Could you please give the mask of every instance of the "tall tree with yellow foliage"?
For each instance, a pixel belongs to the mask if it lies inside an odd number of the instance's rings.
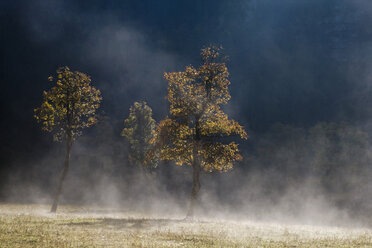
[[[238,122],[228,119],[228,115],[222,111],[221,106],[227,103],[230,99],[230,94],[228,88],[230,82],[228,78],[229,74],[226,66],[225,59],[221,53],[222,47],[210,46],[201,50],[203,63],[198,69],[188,65],[183,72],[164,73],[164,77],[168,82],[168,94],[167,98],[170,104],[170,116],[163,120],[158,124],[154,138],[150,141],[154,144],[155,149],[149,153],[149,157],[157,155],[163,160],[173,161],[178,165],[191,165],[193,170],[193,183],[187,217],[193,217],[198,193],[200,189],[200,173],[202,169],[208,172],[217,171],[227,171],[232,168],[234,162],[243,159],[239,152],[238,145],[234,142],[224,142],[224,137],[236,135],[243,139],[247,139],[248,137],[242,126]]]
[[[42,124],[42,130],[53,133],[54,141],[66,142],[66,153],[63,171],[59,183],[52,207],[50,212],[56,212],[64,180],[68,172],[69,167],[70,153],[72,144],[75,139],[82,134],[82,130],[97,123],[96,111],[99,107],[102,99],[100,91],[91,85],[91,78],[86,74],[76,71],[71,71],[67,66],[58,68],[56,78],[50,76],[49,80],[57,84],[48,91],[44,91],[43,96],[43,102],[40,107],[34,110],[36,120]]]

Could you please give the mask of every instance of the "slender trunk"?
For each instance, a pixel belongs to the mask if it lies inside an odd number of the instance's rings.
[[[194,214],[194,210],[195,206],[196,206],[198,193],[200,189],[200,178],[199,180],[200,174],[200,168],[199,161],[196,159],[195,158],[192,166],[193,170],[193,184],[190,197],[190,202],[189,207],[186,218],[193,218]]]
[[[193,150],[193,161],[192,165],[193,175],[193,184],[190,196],[190,200],[189,207],[186,217],[187,218],[193,218],[194,214],[194,209],[197,203],[198,195],[201,186],[200,183],[200,171],[201,171],[199,155],[198,153],[200,144],[200,129],[199,118],[196,118],[195,125],[195,142]]]
[[[69,168],[70,154],[72,143],[72,138],[70,137],[68,137],[66,143],[66,154],[65,158],[64,167],[62,174],[60,178],[59,185],[57,189],[57,190],[53,204],[51,208],[51,212],[54,213],[56,212],[62,190],[63,183],[68,172]]]

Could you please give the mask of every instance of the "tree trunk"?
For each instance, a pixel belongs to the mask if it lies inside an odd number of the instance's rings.
[[[51,212],[54,213],[56,212],[62,190],[63,183],[67,174],[69,169],[70,155],[71,148],[72,144],[72,138],[70,137],[68,137],[66,143],[66,154],[65,158],[64,167],[62,174],[60,178],[59,184],[55,197],[53,204],[51,208]]]
[[[198,155],[199,149],[201,136],[200,133],[200,125],[199,121],[200,117],[197,117],[195,121],[195,142],[193,150],[193,161],[192,165],[193,175],[193,184],[190,197],[190,201],[189,208],[187,213],[186,218],[193,218],[194,216],[194,209],[197,202],[197,197],[201,186],[200,183],[200,173],[201,169],[200,164],[199,153]]]
[[[197,197],[201,186],[200,185],[200,179],[199,181],[200,173],[200,167],[198,159],[195,159],[194,157],[193,166],[192,164],[193,172],[193,184],[190,197],[190,202],[189,207],[186,218],[193,218],[194,216],[194,209],[197,202]]]

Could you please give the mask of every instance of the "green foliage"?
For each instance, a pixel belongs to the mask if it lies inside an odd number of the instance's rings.
[[[132,162],[137,165],[141,167],[145,166],[145,160],[147,152],[152,148],[152,145],[148,142],[153,138],[153,134],[155,129],[155,121],[152,117],[152,109],[144,102],[134,102],[133,106],[130,107],[130,113],[128,118],[124,122],[125,127],[122,131],[121,135],[125,137],[131,145],[131,149],[129,157]],[[146,167],[156,167],[157,165],[156,161],[154,158],[152,161],[146,161]]]
[[[92,126],[96,123],[96,111],[99,107],[102,99],[100,91],[91,86],[91,80],[89,76],[83,73],[77,71],[73,72],[67,66],[58,68],[56,78],[50,76],[49,80],[57,84],[48,91],[44,91],[43,95],[44,99],[40,107],[34,110],[36,120],[42,124],[42,130],[54,133],[54,140],[61,141],[67,137],[72,140],[81,135],[82,129]]]
[[[309,130],[309,142],[311,145],[312,156],[311,167],[322,186],[326,189],[330,196],[337,204],[342,205],[355,203],[359,201],[352,198],[361,193],[355,194],[361,191],[363,186],[367,184],[370,179],[368,176],[371,159],[369,153],[369,149],[368,134],[353,126],[343,123],[325,123],[323,122],[316,125]],[[351,202],[346,199],[353,199]]]
[[[322,122],[311,128],[309,132],[309,142],[311,143],[314,156],[313,165],[315,169],[319,169],[328,170],[333,168],[331,167],[339,167],[337,168],[348,166],[352,166],[361,162],[366,157],[365,155],[368,145],[368,134],[352,126],[345,123],[326,123]]]
[[[295,127],[288,125],[278,123],[273,125],[267,133],[261,135],[257,147],[257,154],[260,160],[261,166],[277,168],[287,176],[291,176],[295,179],[298,172],[308,170],[309,150],[310,145],[308,144],[307,135],[307,130],[303,128]]]
[[[281,166],[286,167],[290,166],[295,167],[292,169],[310,167],[315,173],[326,174],[330,170],[342,170],[348,167],[360,168],[362,164],[367,164],[368,157],[367,153],[369,145],[368,138],[368,134],[354,126],[344,123],[331,123],[321,122],[312,127],[307,129],[281,124],[276,124],[265,134],[261,136],[257,149],[257,155],[262,163],[275,166]]]
[[[274,175],[269,184],[266,193],[268,198],[273,199],[282,195],[277,192],[282,192],[287,188],[293,185],[300,185],[305,181],[309,180],[322,190],[322,194],[332,203],[343,209],[350,209],[353,215],[370,207],[364,197],[370,190],[371,155],[368,134],[356,127],[346,123],[329,123],[321,122],[312,127],[307,129],[280,124],[276,124],[266,133],[260,136],[255,155],[250,167],[257,166],[257,170],[270,172],[266,174],[266,178],[270,177],[269,173]]]
[[[228,78],[229,74],[221,52],[222,47],[216,47],[212,46],[204,48],[201,52],[203,63],[198,69],[188,65],[183,72],[164,73],[164,77],[168,82],[168,94],[167,98],[170,104],[170,116],[160,122],[157,128],[155,136],[151,141],[155,146],[155,150],[151,155],[159,154],[161,160],[171,160],[180,165],[191,165],[197,156],[200,164],[205,171],[225,171],[231,169],[234,161],[243,159],[238,153],[238,145],[234,142],[224,143],[222,138],[232,135],[237,135],[244,139],[247,139],[247,134],[239,124],[233,120],[229,120],[227,115],[222,111],[221,106],[229,101],[230,97],[228,86],[231,84]]]

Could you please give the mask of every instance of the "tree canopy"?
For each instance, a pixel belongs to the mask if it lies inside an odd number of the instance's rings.
[[[152,117],[152,109],[144,102],[134,102],[133,106],[130,107],[130,113],[128,118],[124,122],[124,128],[122,131],[121,135],[127,139],[130,144],[130,151],[129,158],[132,162],[140,167],[144,168],[145,164],[145,160],[147,152],[153,147],[149,142],[153,137],[155,128],[155,121]],[[157,164],[155,160],[151,160],[146,163],[147,167],[155,167]]]
[[[99,107],[102,99],[100,91],[91,85],[91,78],[87,75],[81,72],[76,71],[72,72],[68,66],[58,68],[56,77],[50,76],[49,80],[57,84],[48,91],[44,91],[43,96],[43,102],[40,107],[34,110],[36,120],[42,124],[42,130],[54,133],[54,140],[61,141],[68,136],[73,140],[77,137],[81,135],[82,129],[92,126],[97,122],[96,111]]]
[[[238,145],[233,141],[228,143],[224,143],[222,138],[233,135],[237,135],[244,139],[247,139],[247,134],[239,123],[233,120],[228,119],[227,114],[223,112],[221,106],[229,101],[230,95],[228,88],[230,82],[228,78],[229,74],[221,52],[222,47],[210,46],[201,50],[203,64],[199,67],[187,66],[183,72],[164,73],[164,77],[168,82],[168,94],[167,98],[170,104],[170,116],[161,121],[157,127],[155,135],[151,142],[155,144],[156,149],[160,154],[161,160],[171,160],[180,165],[191,165],[198,155],[200,166],[206,171],[226,171],[232,168],[234,162],[242,159],[238,152]]]

